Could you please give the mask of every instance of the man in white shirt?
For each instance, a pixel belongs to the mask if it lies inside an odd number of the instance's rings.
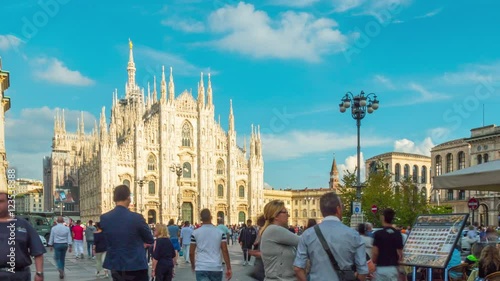
[[[72,252],[72,235],[69,227],[64,225],[64,219],[61,215],[57,219],[57,226],[52,227],[50,236],[48,244],[51,248],[51,251],[55,250],[54,257],[59,273],[59,276],[62,280],[64,277],[64,269],[65,263],[66,251]]]
[[[221,261],[221,251],[226,265],[226,279],[230,280],[232,276],[231,264],[227,247],[227,238],[225,233],[223,233],[211,223],[212,219],[211,212],[207,209],[203,209],[200,214],[202,222],[202,226],[195,230],[193,232],[191,236],[191,244],[189,253],[192,269],[196,274],[197,281],[208,280],[222,280],[223,268]]]

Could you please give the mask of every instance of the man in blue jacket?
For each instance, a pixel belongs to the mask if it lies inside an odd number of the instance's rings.
[[[108,246],[106,257],[103,266],[105,268],[111,270],[113,281],[148,281],[148,265],[145,253],[145,248],[153,244],[154,240],[149,227],[146,223],[144,218],[140,214],[129,211],[128,207],[131,202],[129,186],[121,185],[114,189],[113,199],[116,205],[114,209],[100,216],[100,223]]]

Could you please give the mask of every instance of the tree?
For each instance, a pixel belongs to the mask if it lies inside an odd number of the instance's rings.
[[[394,199],[394,208],[396,212],[396,220],[393,222],[398,225],[411,225],[419,214],[425,214],[429,213],[429,209],[425,195],[425,190],[418,190],[418,188],[413,182],[411,177],[407,177],[401,182],[397,184],[396,193]]]

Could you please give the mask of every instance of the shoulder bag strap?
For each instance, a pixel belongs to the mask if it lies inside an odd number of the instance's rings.
[[[315,231],[320,241],[330,260],[332,266],[336,271],[340,271],[338,264],[333,255],[319,227],[319,225],[315,225],[314,228]]]

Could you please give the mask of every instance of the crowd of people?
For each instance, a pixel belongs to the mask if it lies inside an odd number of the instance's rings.
[[[252,256],[254,261],[250,276],[259,281],[289,281],[334,280],[374,280],[381,281],[406,280],[407,276],[401,264],[405,239],[412,229],[394,227],[393,223],[396,213],[391,209],[386,209],[381,213],[382,228],[375,231],[370,223],[364,223],[353,229],[342,223],[343,204],[339,196],[333,192],[322,194],[319,203],[323,218],[320,224],[311,218],[305,227],[289,228],[289,211],[282,200],[273,200],[265,205],[263,214],[259,216],[255,225],[251,219],[240,225],[225,226],[222,218],[217,218],[215,226],[210,210],[204,208],[199,215],[201,222],[192,224],[187,220],[178,225],[171,219],[167,225],[162,224],[148,225],[140,214],[130,211],[130,188],[124,184],[114,188],[113,197],[116,205],[114,209],[102,215],[99,222],[90,221],[84,226],[80,220],[67,226],[63,217],[58,217],[56,223],[52,228],[48,245],[54,256],[61,280],[66,276],[64,271],[66,254],[74,252],[74,259],[84,259],[84,240],[87,246],[87,258],[96,260],[96,276],[110,276],[114,280],[149,281],[150,275],[157,281],[171,281],[175,276],[175,269],[180,261],[190,266],[197,281],[232,279],[233,274],[228,248],[229,244],[239,244],[243,255],[243,266],[251,265]],[[25,220],[16,220],[8,210],[8,194],[0,193],[0,226],[14,225],[19,245],[15,247],[16,258],[11,270],[16,274],[9,275],[9,279],[4,278],[9,269],[0,270],[0,280],[6,280],[30,280],[31,256],[35,257],[35,281],[43,281],[43,255],[46,251],[34,229]],[[499,235],[487,228],[483,231],[477,226],[471,226],[466,237],[474,240],[471,247],[471,254],[462,260],[459,247],[453,250],[447,269],[451,275],[460,273],[452,270],[457,264],[467,264],[467,274],[475,273],[478,280],[483,280],[486,275],[500,270],[500,254],[496,245]],[[9,257],[9,248],[1,247],[0,254]],[[0,263],[9,265],[9,260],[1,256]]]

